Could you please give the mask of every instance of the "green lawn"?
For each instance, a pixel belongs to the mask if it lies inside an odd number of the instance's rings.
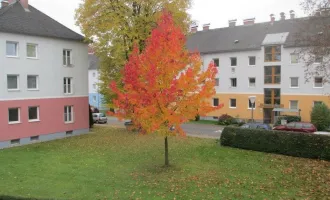
[[[187,123],[198,124],[206,124],[217,125],[217,121],[207,120],[201,120],[197,121],[191,121]]]
[[[152,136],[140,136],[133,133],[129,133],[122,129],[104,128],[94,128],[94,133],[82,136],[40,144],[8,149],[0,151],[0,195],[30,198],[49,199],[101,200],[108,199],[176,199],[180,200],[191,199],[308,199],[327,199],[330,194],[330,162],[295,158],[228,148],[220,147],[213,139],[185,138],[169,138],[171,168],[163,168],[163,155],[164,141],[162,137]]]

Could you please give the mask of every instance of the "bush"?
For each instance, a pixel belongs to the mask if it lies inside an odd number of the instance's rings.
[[[286,115],[278,117],[278,119],[275,124],[277,127],[277,125],[281,125],[281,120],[285,120],[288,122],[286,123],[297,122],[301,122],[301,116],[295,116]]]
[[[92,112],[90,104],[89,107],[89,127],[92,128],[94,124],[94,122]]]
[[[326,104],[315,104],[313,108],[311,114],[311,121],[316,127],[318,131],[324,131],[328,129],[330,124],[330,111]]]
[[[330,160],[330,136],[324,135],[311,134],[280,131],[271,131],[260,129],[245,129],[230,127],[226,127],[223,131],[220,139],[221,145],[250,150],[272,153],[280,154],[298,157],[311,158],[317,158],[326,160]]]
[[[196,121],[200,121],[200,115],[196,115],[195,120]]]
[[[220,116],[218,120],[218,124],[221,125],[227,126],[235,123],[236,120],[231,116],[227,114],[223,114],[225,115]]]

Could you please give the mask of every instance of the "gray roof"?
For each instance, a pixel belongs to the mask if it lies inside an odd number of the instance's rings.
[[[93,54],[89,54],[88,56],[89,66],[89,70],[98,70],[99,68],[100,63],[98,58],[97,56]]]
[[[273,24],[269,22],[261,23],[257,23],[253,25],[246,25],[206,30],[208,31],[199,31],[195,33],[190,35],[187,40],[187,48],[191,51],[198,51],[203,54],[208,53],[219,53],[239,51],[260,50],[264,40],[268,34],[289,33],[284,43],[284,47],[298,46],[296,42],[297,34],[300,34],[302,32],[312,32],[317,33],[317,30],[310,25],[308,29],[312,31],[307,31],[305,27],[306,23],[310,23],[309,18],[298,18],[296,19],[292,19],[280,21],[275,21]],[[239,41],[238,43],[235,43],[235,39]]]
[[[5,7],[0,9],[0,32],[14,33],[27,35],[48,37],[64,39],[71,40],[83,41],[85,37],[71,30],[40,11],[33,7],[34,6],[29,5],[29,11],[25,11],[22,5],[17,1]]]

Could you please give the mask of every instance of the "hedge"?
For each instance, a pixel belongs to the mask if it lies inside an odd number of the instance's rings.
[[[226,127],[223,131],[220,139],[221,145],[226,146],[243,149],[258,151],[263,152],[280,154],[297,157],[310,158],[328,160],[330,161],[330,136],[304,133],[289,132],[281,131],[271,131],[259,129],[246,129],[231,127]]]

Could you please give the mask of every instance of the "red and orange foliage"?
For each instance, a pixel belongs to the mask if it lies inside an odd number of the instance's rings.
[[[221,108],[223,106],[213,107],[208,100],[215,94],[215,78],[217,70],[213,63],[210,63],[207,70],[203,71],[201,58],[199,53],[191,53],[185,48],[186,40],[185,36],[180,28],[174,24],[171,14],[167,12],[164,12],[158,23],[158,27],[153,30],[151,35],[147,42],[145,50],[141,53],[135,47],[123,71],[123,89],[119,89],[115,83],[110,84],[110,88],[118,95],[113,104],[120,110],[114,115],[121,119],[126,118],[132,119],[135,126],[140,127],[143,133],[151,133],[167,129],[172,126],[176,126],[176,134],[185,135],[180,126],[181,124],[195,118],[197,114],[202,116],[210,112]],[[170,134],[167,130],[166,135]]]

